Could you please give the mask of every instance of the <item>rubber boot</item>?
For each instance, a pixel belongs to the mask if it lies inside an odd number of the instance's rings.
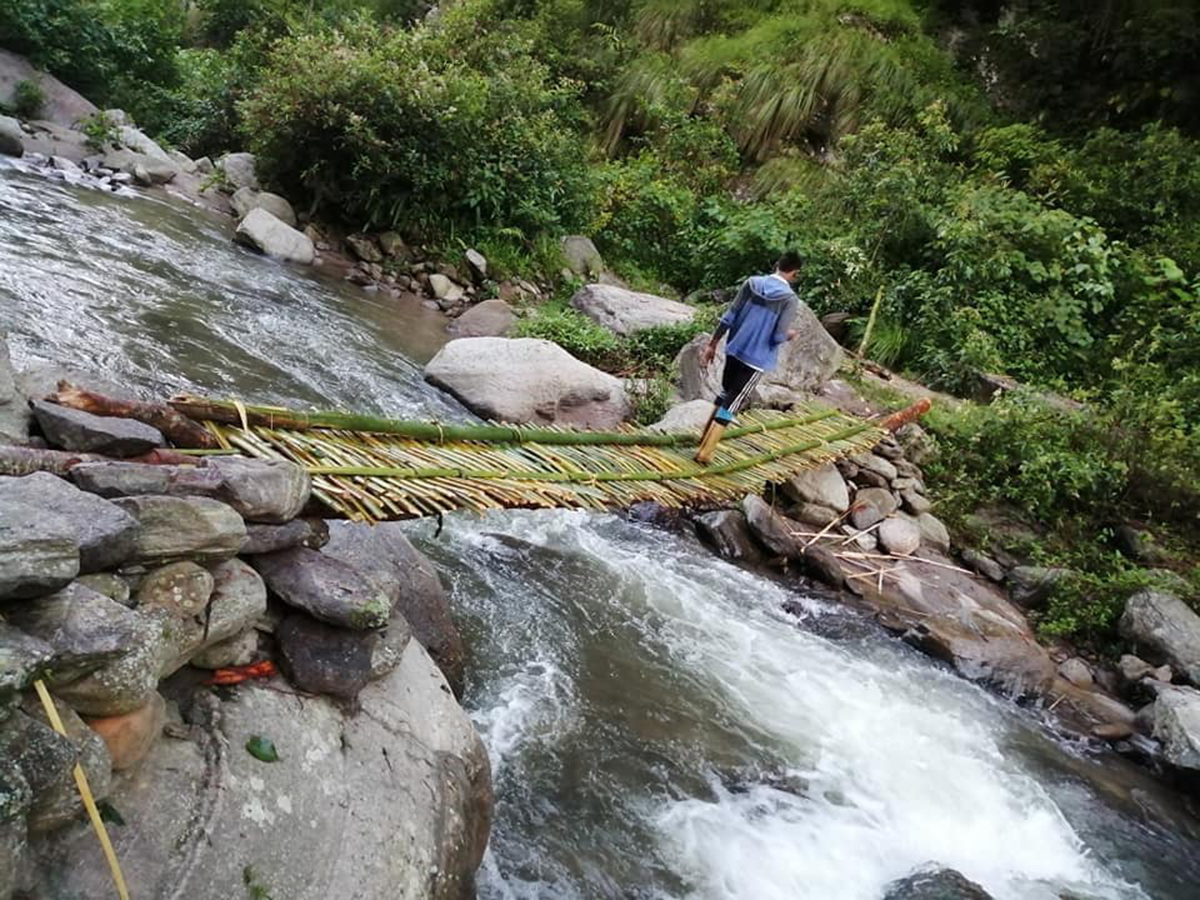
[[[696,452],[695,460],[703,466],[708,466],[708,463],[713,461],[713,455],[716,451],[716,445],[721,444],[721,438],[729,424],[727,420],[723,421],[715,417],[710,421],[700,441],[700,448]]]

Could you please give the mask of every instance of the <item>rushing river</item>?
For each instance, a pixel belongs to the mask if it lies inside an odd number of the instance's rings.
[[[1200,895],[1200,829],[1153,780],[1110,757],[1095,757],[1051,739],[1034,716],[957,678],[834,605],[715,559],[689,536],[624,517],[576,513],[514,513],[484,517],[452,516],[439,536],[428,523],[413,523],[413,538],[438,564],[449,583],[472,657],[466,701],[491,753],[497,789],[496,823],[479,890],[485,899],[743,898],[753,900],[880,900],[888,883],[930,862],[956,868],[1003,900],[1193,900]],[[162,199],[118,197],[55,181],[13,163],[0,163],[0,319],[19,365],[60,359],[156,394],[188,389],[253,401],[350,408],[399,416],[462,417],[464,412],[421,382],[419,366],[441,339],[439,321],[417,305],[371,295],[255,256],[230,244],[228,225]],[[791,599],[808,611],[800,622],[780,610]]]

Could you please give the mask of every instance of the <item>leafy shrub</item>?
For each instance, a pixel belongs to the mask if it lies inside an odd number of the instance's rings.
[[[45,95],[39,82],[35,80],[21,80],[14,87],[14,110],[18,116],[27,119],[33,119],[39,117],[45,102]]]
[[[503,225],[530,234],[577,224],[591,199],[584,146],[571,123],[580,113],[574,87],[555,83],[518,37],[502,42],[500,50],[487,55],[487,74],[473,67],[439,28],[381,32],[364,19],[353,19],[334,30],[316,29],[278,41],[254,92],[239,104],[245,132],[265,171],[288,193],[315,197],[319,209],[364,227],[393,228],[416,225],[436,234],[456,223],[469,227]],[[473,3],[457,5],[445,18],[471,16]]]
[[[546,304],[537,308],[535,313],[520,320],[515,330],[515,335],[521,337],[538,338],[554,342],[578,359],[600,368],[613,368],[620,357],[618,339],[613,333],[576,310],[556,304]]]
[[[94,150],[101,151],[108,145],[115,144],[119,138],[119,133],[115,121],[106,111],[101,110],[94,113],[82,122],[80,128],[86,138],[87,145]]]

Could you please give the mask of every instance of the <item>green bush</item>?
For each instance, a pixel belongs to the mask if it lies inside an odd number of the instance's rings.
[[[266,175],[293,196],[314,197],[318,211],[365,228],[417,228],[431,234],[444,233],[456,224],[466,228],[506,226],[528,234],[577,226],[591,202],[586,149],[573,123],[581,113],[574,87],[553,82],[519,37],[502,42],[502,52],[486,53],[487,74],[472,66],[475,54],[462,54],[441,29],[422,27],[409,31],[382,31],[361,17],[334,29],[318,29],[279,40],[253,94],[239,104],[243,130]],[[457,5],[446,18],[471,16],[473,3]]]
[[[22,80],[15,85],[14,92],[14,110],[18,116],[27,119],[33,119],[38,118],[42,111],[45,101],[45,95],[39,82],[35,80]]]
[[[516,337],[537,338],[552,341],[578,359],[600,368],[610,369],[619,367],[622,358],[617,337],[610,331],[575,309],[552,303],[537,307],[533,314],[521,319],[515,330]]]

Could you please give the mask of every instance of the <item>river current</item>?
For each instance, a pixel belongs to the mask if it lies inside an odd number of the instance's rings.
[[[444,573],[470,650],[466,705],[489,748],[498,795],[491,847],[479,878],[484,900],[628,898],[741,898],[755,900],[880,900],[888,883],[929,863],[956,868],[1002,900],[1193,900],[1200,895],[1200,828],[1155,781],[1119,760],[1054,738],[1035,714],[969,684],[816,594],[723,563],[685,533],[622,516],[560,511],[448,517],[440,535],[430,523],[413,522],[410,535]],[[344,408],[396,416],[460,419],[467,413],[421,381],[420,365],[442,340],[440,321],[414,302],[393,300],[264,259],[230,243],[231,226],[159,195],[114,196],[47,177],[24,163],[0,162],[0,320],[18,365],[59,360],[157,396],[184,389],[253,402]],[[780,610],[788,600],[805,610],[799,619]]]

